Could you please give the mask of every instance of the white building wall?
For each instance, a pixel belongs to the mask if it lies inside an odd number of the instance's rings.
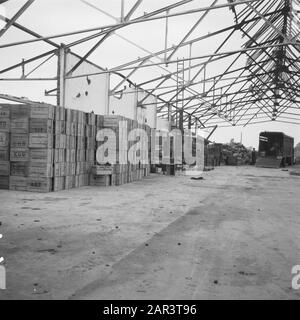
[[[170,131],[170,124],[168,120],[160,118],[157,118],[157,130],[164,131]]]
[[[137,121],[142,124],[147,124],[152,128],[156,128],[157,116],[157,99],[155,96],[151,95],[144,100],[142,106],[138,106],[138,101],[142,101],[146,97],[147,93],[139,91],[138,93],[134,87],[130,87],[123,90],[123,93],[118,94],[120,95],[111,96],[109,100],[109,115],[120,115]]]
[[[65,107],[86,112],[91,112],[92,110],[95,114],[108,115],[108,103],[109,81],[109,74],[99,74],[101,75],[96,75],[65,80],[65,86],[64,105]],[[89,62],[84,62],[74,71],[73,76],[100,72],[104,70]],[[66,58],[66,73],[80,60],[80,58],[71,53],[67,53]]]
[[[126,88],[120,96],[121,97],[114,96],[110,96],[109,101],[109,114],[112,115],[118,115],[123,116],[130,119],[135,120],[137,119],[136,107],[137,103],[137,93],[136,93],[134,88]]]

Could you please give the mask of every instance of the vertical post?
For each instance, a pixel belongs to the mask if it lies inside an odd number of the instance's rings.
[[[106,90],[106,103],[105,114],[108,115],[110,114],[110,89],[111,85],[110,87],[111,81],[111,73],[108,74],[108,75]]]
[[[171,124],[172,120],[172,107],[170,103],[167,104],[168,110],[168,120]]]
[[[181,108],[179,112],[180,116],[179,121],[179,127],[183,134],[184,125],[183,127],[183,116],[184,112],[183,114],[183,108]]]
[[[192,124],[192,118],[190,114],[189,116],[188,125],[188,129],[191,130]]]
[[[135,101],[134,116],[134,120],[138,121],[138,107],[139,109],[138,102],[138,96],[139,90],[137,86],[135,85],[134,84],[135,91],[134,89],[135,93]]]
[[[214,77],[213,84],[214,82],[213,91],[213,105],[215,108],[215,79]]]
[[[58,50],[58,75],[57,79],[58,84],[57,86],[58,90],[57,97],[57,105],[63,107],[65,107],[65,83],[66,63],[66,48],[64,44],[61,44],[60,48]]]
[[[192,43],[190,43],[189,50],[189,68],[188,79],[188,83],[190,83],[191,79],[191,65],[192,49]]]
[[[168,27],[169,17],[168,19],[169,14],[169,10],[167,10],[166,13],[166,19],[165,34],[165,49],[164,60],[166,64],[166,68],[168,66],[167,61],[167,54],[168,38],[168,29],[169,25]]]
[[[24,79],[25,77],[25,62],[24,64],[25,60],[26,59],[22,59],[22,74],[21,78]]]
[[[121,0],[121,19],[120,17],[121,22],[124,22],[124,17],[125,5],[124,0]]]
[[[223,95],[223,88],[220,88],[220,104],[219,111],[220,113],[222,109]]]
[[[205,95],[206,87],[206,63],[204,66],[204,72],[203,87],[203,92]]]

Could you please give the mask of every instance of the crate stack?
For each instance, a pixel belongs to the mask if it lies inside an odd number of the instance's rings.
[[[52,191],[53,181],[53,129],[54,107],[42,104],[33,104],[31,105],[14,105],[10,106],[11,114],[11,120],[10,131],[11,135],[10,152],[10,190],[48,192]]]
[[[159,148],[159,143],[157,147],[156,144],[157,144],[156,139],[157,132],[156,134],[156,129],[152,128],[150,130],[150,145],[149,150],[150,150],[149,154],[150,160],[150,173],[157,173],[156,156],[156,148]]]
[[[139,180],[139,169],[141,166],[141,164],[136,164],[131,163],[129,164],[128,173],[128,180],[127,180],[129,183],[135,181]],[[134,152],[134,160],[133,158],[134,163],[136,163],[136,151],[137,153],[136,145],[136,141],[128,141],[128,151],[131,150],[135,151]],[[138,128],[138,124],[136,121],[129,119],[131,120],[128,120],[128,129],[127,133],[129,136],[129,133],[133,130]]]
[[[142,177],[146,177],[150,175],[151,167],[151,129],[148,125],[144,124],[142,125],[138,125],[146,132],[147,136],[147,143],[145,142],[146,143],[142,146],[143,158],[143,159],[147,159],[147,163],[146,164],[142,164],[141,169],[142,172],[141,173]]]
[[[112,186],[125,184],[134,181],[140,180],[145,176],[150,174],[150,158],[151,138],[150,140],[151,131],[150,127],[146,125],[139,125],[136,121],[120,116],[96,116],[97,130],[106,129],[110,129],[111,131],[108,135],[107,139],[112,139],[116,136],[116,152],[114,155],[116,158],[116,164],[98,163],[93,170],[91,176],[91,185],[102,186]],[[148,143],[143,144],[141,150],[137,150],[136,141],[129,141],[127,144],[127,138],[130,132],[135,129],[142,129],[146,131],[148,138]],[[129,163],[128,161],[122,161],[122,155],[127,154],[130,148],[134,157],[133,162],[137,162],[136,158],[140,152],[144,153],[144,157],[148,156],[148,163],[146,164],[142,163],[136,164]],[[97,147],[98,147],[104,142],[97,142]]]
[[[159,167],[165,175],[175,175],[176,167],[175,161],[177,164],[181,157],[176,151],[174,145],[176,143],[175,138],[170,132],[162,130],[158,130],[152,129],[151,132],[151,136],[152,152],[151,156],[152,164],[150,169],[152,173],[156,173]]]
[[[60,191],[65,189],[65,182],[67,174],[67,168],[68,170],[66,158],[67,154],[67,144],[68,140],[66,123],[65,118],[65,114],[66,110],[62,107],[56,106],[55,109],[55,115],[53,135],[54,144],[53,171],[54,178],[53,185],[53,191]]]
[[[10,139],[11,137],[10,146],[10,175],[9,190],[27,191],[27,186],[29,155],[29,115],[30,111],[29,106],[25,105],[10,105]]]
[[[135,121],[119,116],[102,116],[45,104],[35,103],[13,105],[0,105],[0,188],[23,191],[31,191],[44,192],[57,191],[91,185],[113,186],[139,180],[150,173],[151,129],[146,125],[140,125]],[[96,142],[97,131],[105,128],[110,129],[112,138],[116,137],[116,147],[115,154],[117,162],[113,164],[99,163],[95,168],[97,147],[104,142]],[[139,140],[127,142],[128,134],[135,129],[144,129],[148,137],[148,142],[143,144],[140,151],[136,144]],[[130,148],[134,157],[148,157],[150,163],[129,164],[126,156]],[[119,156],[124,155],[123,159]]]
[[[85,145],[86,159],[86,163],[84,175],[85,175],[84,180],[84,185],[89,185],[89,177],[95,163],[96,157],[96,132],[97,134],[96,127],[96,115],[93,113],[86,113],[85,137]]]
[[[9,155],[10,135],[9,130],[10,132],[10,111],[9,106],[5,105],[1,105],[0,108],[0,189],[9,189],[9,176],[10,170]]]
[[[95,116],[92,114],[88,114],[76,110],[59,108],[65,110],[63,111],[56,112],[55,131],[55,145],[54,170],[55,174],[54,183],[54,191],[81,187],[89,185],[89,174],[94,163],[95,151]]]
[[[30,110],[31,108],[29,123],[29,168],[28,191],[49,192],[53,190],[53,138],[54,117],[55,107],[51,105],[36,104],[38,105],[31,105]]]
[[[113,170],[112,171],[112,166],[105,164],[96,164],[96,160],[95,159],[94,165],[90,173],[90,185],[93,186],[110,186],[111,184],[111,177]],[[99,130],[103,129],[104,121],[104,116],[100,115],[96,115],[95,118],[96,130],[95,135],[95,139]],[[100,142],[96,141],[96,138],[95,140],[95,150],[100,146]]]
[[[116,184],[117,171],[120,169],[119,156],[120,152],[119,147],[119,140],[120,126],[125,118],[118,116],[102,116],[96,115],[96,123],[97,131],[104,129],[110,129],[112,132],[107,133],[107,137],[108,141],[112,141],[116,137],[116,150],[110,150],[114,153],[110,155],[116,158],[116,163],[110,164],[103,162],[97,163],[93,169],[91,173],[90,184],[93,186],[115,186]],[[103,142],[97,140],[96,147],[97,149]]]

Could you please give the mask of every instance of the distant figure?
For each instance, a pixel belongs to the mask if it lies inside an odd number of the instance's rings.
[[[251,164],[254,165],[256,164],[256,151],[254,147],[251,154],[252,159]]]
[[[228,165],[229,163],[228,155],[225,155],[224,158],[225,165]]]

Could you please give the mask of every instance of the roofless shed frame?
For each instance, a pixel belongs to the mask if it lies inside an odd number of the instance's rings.
[[[137,0],[127,13],[125,10],[125,0],[121,0],[121,17],[114,17],[103,8],[95,6],[88,1],[82,0],[86,5],[115,20],[114,24],[44,36],[19,23],[20,17],[37,1],[27,0],[11,18],[0,16],[7,25],[0,32],[0,38],[12,28],[20,29],[24,34],[31,35],[32,39],[0,44],[0,49],[42,42],[47,43],[52,49],[0,70],[0,81],[38,81],[53,80],[58,84],[55,88],[45,91],[49,95],[57,95],[57,104],[62,105],[65,79],[75,78],[74,73],[83,62],[88,60],[111,36],[116,35],[148,54],[109,69],[102,69],[98,72],[121,76],[121,81],[110,90],[111,96],[120,91],[124,83],[127,82],[157,97],[157,110],[161,117],[177,119],[177,124],[183,127],[195,126],[201,128],[235,126],[241,126],[272,121],[294,124],[300,124],[299,99],[300,44],[299,39],[300,29],[299,8],[300,4],[298,0],[230,0],[226,1],[212,0],[211,6],[201,6],[201,1],[191,0],[175,1],[171,4],[137,17],[138,8],[142,8],[144,0]],[[165,39],[163,48],[157,52],[151,52],[128,38],[117,34],[118,30],[125,30],[130,26],[137,26],[150,21],[165,21],[165,26],[162,32]],[[209,19],[210,13],[215,10],[232,11],[233,24],[201,36],[196,34],[205,19]],[[197,20],[180,41],[169,47],[170,20],[181,16],[197,16]],[[70,70],[63,72],[59,68],[68,49],[76,52],[76,46],[85,43],[87,51]],[[34,72],[52,58],[58,58],[58,71],[56,77],[33,77]],[[194,53],[193,46],[209,39],[215,39],[222,38],[214,52],[200,55]],[[162,74],[139,83],[131,79],[138,71],[158,67]],[[237,33],[246,40],[241,48],[231,50],[225,49]],[[11,78],[6,75],[19,67],[23,75],[19,78]],[[62,44],[58,41],[75,35],[81,36],[75,41]],[[213,65],[220,62],[224,63],[224,70],[212,73]],[[40,61],[37,67],[26,74],[26,66],[35,61]],[[188,48],[188,56],[176,57],[181,48]],[[196,8],[186,8],[190,3],[197,4]],[[86,77],[94,74],[82,74],[75,77]],[[147,96],[138,103],[145,104]],[[97,41],[90,46],[91,39]]]

